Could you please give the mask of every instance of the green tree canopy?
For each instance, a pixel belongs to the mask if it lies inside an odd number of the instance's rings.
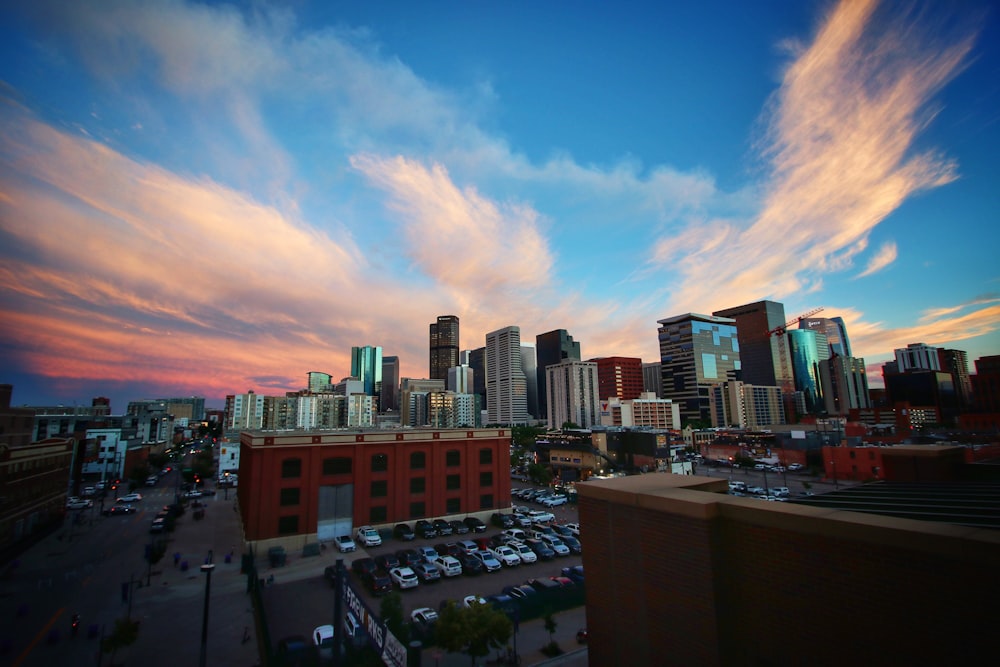
[[[491,649],[505,646],[513,631],[510,619],[501,611],[487,604],[475,604],[469,608],[461,608],[450,602],[440,613],[435,629],[436,644],[449,652],[463,652],[469,655],[474,665],[477,658],[487,655]]]

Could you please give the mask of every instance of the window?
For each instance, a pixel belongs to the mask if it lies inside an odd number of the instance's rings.
[[[484,449],[486,448],[480,450],[479,455],[481,465],[482,464],[491,464],[493,461],[493,451],[490,449]]]
[[[282,461],[281,468],[281,478],[297,478],[301,476],[301,459],[294,458],[292,459],[286,459]]]
[[[352,459],[347,457],[334,457],[323,459],[323,475],[329,475],[352,474]]]
[[[484,494],[480,496],[480,509],[492,509],[494,505],[493,498],[493,494]]]
[[[481,472],[480,475],[479,483],[481,487],[491,487],[493,484],[493,472]]]
[[[457,514],[461,512],[461,502],[460,498],[447,498],[446,501],[446,514]]]
[[[387,517],[387,510],[386,506],[374,506],[370,508],[369,522],[374,524],[386,522]]]
[[[426,454],[423,452],[413,452],[410,456],[410,470],[423,470],[426,466]]]
[[[300,488],[284,488],[280,490],[280,506],[294,506],[300,503]]]
[[[410,518],[421,518],[426,515],[425,504],[424,502],[414,502],[410,504]]]
[[[371,472],[385,472],[388,468],[388,456],[385,454],[374,454],[371,459]]]
[[[461,455],[459,450],[450,450],[446,452],[446,466],[450,467],[459,466],[461,462]]]
[[[461,476],[456,474],[446,475],[446,489],[451,490],[456,490],[461,488]]]
[[[278,533],[282,535],[293,534],[298,533],[299,519],[298,515],[289,516],[279,517],[278,522]]]
[[[411,494],[421,494],[425,492],[425,477],[417,477],[415,478],[411,478],[410,483],[410,490]]]
[[[857,458],[855,456],[855,450],[854,452],[853,450],[849,452],[849,457],[853,459],[853,458]]]
[[[387,497],[387,481],[382,480],[380,481],[372,481],[370,488],[370,497]]]

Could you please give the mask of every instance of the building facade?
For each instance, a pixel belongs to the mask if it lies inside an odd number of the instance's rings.
[[[753,430],[786,423],[781,388],[752,385],[738,381],[730,381],[713,385],[710,392],[710,407],[713,427],[732,427]]]
[[[572,336],[564,329],[557,329],[536,336],[536,376],[539,416],[548,416],[547,402],[546,375],[545,370],[547,366],[572,360],[582,360],[580,343],[573,340]]]
[[[522,369],[525,376],[526,383],[527,403],[527,409],[529,416],[535,419],[543,418],[539,411],[538,385],[537,374],[537,354],[535,344],[522,342],[521,345]]]
[[[793,329],[786,332],[785,337],[789,344],[796,392],[800,392],[805,413],[812,414],[819,414],[825,409],[819,371],[821,359],[819,350],[825,347],[825,335],[819,333],[813,329]]]
[[[509,449],[511,432],[505,429],[421,429],[398,432],[377,431],[276,433],[261,431],[240,434],[239,501],[247,540],[256,545],[258,552],[271,545],[286,543],[300,548],[304,541],[327,541],[340,534],[352,534],[355,527],[366,524],[389,527],[396,523],[425,518],[483,516],[510,505]]]
[[[939,349],[922,343],[913,343],[904,348],[895,349],[894,354],[899,374],[914,370],[926,370],[937,371],[941,370],[940,362]]]
[[[616,397],[623,400],[637,399],[644,390],[643,365],[641,359],[629,357],[604,357],[590,360],[597,364],[598,374],[598,394],[601,399]]]
[[[647,393],[651,392],[655,394],[657,398],[662,398],[661,366],[660,362],[642,363],[643,383],[643,391]]]
[[[852,356],[850,344],[845,324],[842,318],[838,317],[830,318],[824,318],[808,317],[799,321],[799,329],[811,329],[823,334],[826,340],[827,352],[829,356],[836,355],[847,357]]]
[[[864,359],[835,355],[820,363],[820,379],[826,414],[834,415],[847,415],[851,410],[872,408]]]
[[[697,420],[710,424],[709,395],[710,386],[726,380],[735,380],[741,368],[740,351],[735,320],[728,318],[689,313],[657,321],[660,352],[662,396],[679,404],[682,421]]]
[[[527,406],[527,390],[526,381],[521,365],[520,329],[516,326],[509,326],[486,334],[486,383],[488,423],[493,424],[513,425],[526,423],[528,419]]]
[[[399,403],[400,365],[398,356],[384,356],[382,366],[382,383],[378,406],[380,412],[394,411],[398,412],[400,408]]]
[[[226,431],[238,431],[262,428],[264,409],[264,396],[256,394],[251,390],[245,394],[227,395],[225,408],[226,420],[224,427]]]
[[[364,346],[360,347],[352,347],[351,376],[361,381],[364,389],[364,393],[370,396],[377,397],[381,395],[382,379],[382,348],[377,346]]]
[[[429,378],[447,380],[447,370],[459,364],[460,339],[459,334],[459,317],[451,315],[438,316],[436,322],[429,324]]]
[[[613,426],[643,428],[680,430],[681,426],[679,406],[671,400],[657,398],[653,392],[643,392],[638,398],[625,400],[614,398],[600,399],[601,424],[605,426]]]
[[[786,322],[783,303],[765,300],[713,312],[713,316],[735,319],[740,348],[741,374],[740,380],[753,385],[768,386],[779,386],[785,394],[793,391],[793,379],[788,349],[781,335],[771,335],[775,330],[784,326]]]
[[[548,416],[547,421],[550,429],[557,429],[567,422],[571,422],[582,428],[587,428],[600,422],[598,387],[598,367],[596,363],[571,360],[547,366],[546,373]]]

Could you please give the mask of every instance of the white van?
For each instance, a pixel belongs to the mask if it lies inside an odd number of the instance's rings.
[[[747,491],[747,486],[745,482],[741,481],[729,481],[729,487],[730,491],[734,491],[744,493]]]

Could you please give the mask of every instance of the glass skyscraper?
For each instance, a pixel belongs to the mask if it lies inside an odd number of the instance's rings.
[[[824,410],[821,391],[819,368],[821,357],[818,351],[818,344],[820,336],[815,329],[789,329],[785,335],[789,344],[796,390],[803,394],[806,412],[816,414]]]
[[[361,381],[366,395],[377,397],[381,395],[382,375],[382,348],[375,346],[365,346],[361,347],[352,347],[351,375]]]
[[[448,374],[448,369],[459,365],[459,353],[460,349],[459,332],[459,317],[451,315],[438,316],[436,322],[429,325],[429,378],[447,380]]]

